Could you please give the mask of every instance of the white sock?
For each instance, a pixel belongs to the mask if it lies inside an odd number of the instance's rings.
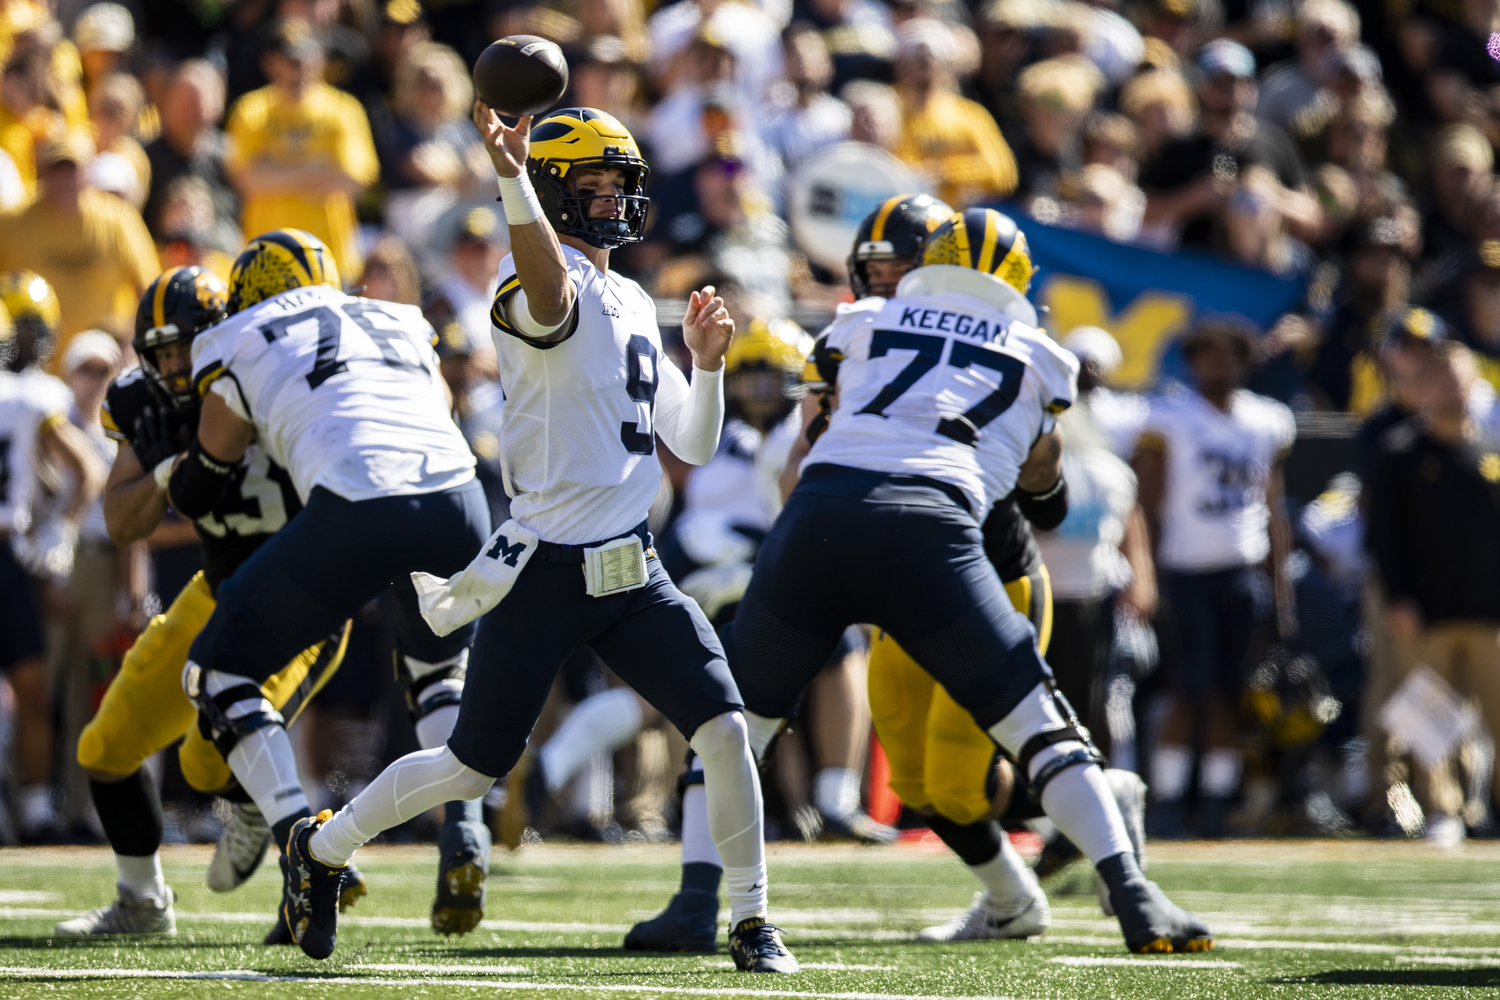
[[[614,688],[589,697],[580,702],[544,746],[539,754],[548,792],[554,794],[566,784],[583,764],[598,753],[611,753],[627,744],[639,733],[642,723],[642,713],[636,695],[629,688]]]
[[[138,898],[152,897],[159,902],[166,902],[167,892],[162,871],[159,852],[144,857],[115,854],[120,884]]]
[[[979,865],[973,865],[968,868],[984,886],[991,902],[997,910],[1004,912],[1019,908],[1038,894],[1037,880],[1002,830],[1000,851],[994,859]]]
[[[299,780],[293,749],[285,729],[278,725],[267,725],[240,739],[226,758],[232,772],[260,810],[268,823],[272,824],[309,807]]]
[[[444,705],[434,710],[415,722],[414,727],[419,746],[423,749],[434,749],[444,746],[451,735],[459,714],[459,705]]]
[[[828,767],[818,771],[815,779],[814,802],[818,810],[825,815],[838,818],[847,816],[858,811],[860,804],[860,775],[852,769],[839,767]]]
[[[1241,773],[1242,755],[1238,750],[1220,748],[1206,750],[1203,755],[1200,767],[1200,789],[1205,795],[1218,798],[1230,798],[1238,787]]]
[[[690,740],[704,767],[708,827],[722,862],[731,911],[731,928],[750,917],[767,916],[767,882],[763,830],[763,804],[760,786],[743,717],[738,712],[721,715],[701,725]]]
[[[704,784],[688,785],[684,792],[682,804],[682,826],[681,839],[683,864],[699,862],[722,868],[723,863],[709,830],[707,797]],[[691,768],[699,763],[695,756]]]
[[[1157,746],[1151,757],[1151,789],[1154,799],[1159,802],[1169,802],[1181,800],[1185,794],[1190,776],[1192,764],[1192,752],[1187,746],[1162,743]]]
[[[389,765],[368,787],[313,834],[309,846],[315,857],[323,863],[336,866],[346,864],[357,848],[378,834],[445,802],[479,798],[486,794],[496,780],[463,765],[447,746],[410,754]]]
[[[1094,865],[1117,854],[1134,851],[1107,780],[1098,765],[1067,767],[1052,778],[1043,791],[1041,801],[1044,810],[1061,832],[1071,840]]]

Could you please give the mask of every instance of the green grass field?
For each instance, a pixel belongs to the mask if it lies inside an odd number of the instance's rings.
[[[66,942],[49,938],[53,923],[112,898],[114,869],[107,849],[0,850],[0,997],[365,998],[419,997],[626,998],[770,995],[872,1000],[929,997],[1086,998],[1450,998],[1500,995],[1500,845],[1479,844],[1444,853],[1415,844],[1231,842],[1217,845],[1152,845],[1150,873],[1175,899],[1206,916],[1220,939],[1217,951],[1186,956],[1128,957],[1113,921],[1100,917],[1086,871],[1077,865],[1049,884],[1055,925],[1038,941],[931,946],[912,942],[914,931],[964,909],[973,891],[965,870],[938,849],[906,846],[883,848],[774,846],[771,855],[772,914],[806,969],[796,977],[751,977],[735,973],[726,956],[661,956],[625,952],[618,947],[629,923],[654,912],[676,887],[675,847],[533,847],[513,856],[497,849],[486,922],[473,935],[449,942],[435,937],[427,926],[435,869],[435,848],[368,848],[359,855],[372,891],[342,922],[338,951],[325,963],[312,962],[295,950],[259,946],[279,891],[272,863],[234,895],[214,895],[202,883],[208,848],[172,848],[165,853],[168,878],[178,894],[176,938]]]

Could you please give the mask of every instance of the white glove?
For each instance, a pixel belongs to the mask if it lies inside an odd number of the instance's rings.
[[[420,612],[436,635],[445,636],[491,610],[506,596],[536,550],[539,536],[512,519],[505,522],[486,542],[480,552],[464,570],[447,580],[422,572],[412,572],[411,577],[418,596]]]
[[[730,562],[699,569],[687,575],[680,584],[680,590],[695,601],[710,620],[714,619],[723,608],[742,599],[752,575],[752,565],[747,562]]]
[[[62,518],[54,518],[45,522],[36,529],[29,538],[18,536],[13,540],[13,550],[19,562],[35,575],[58,583],[66,581],[72,571],[78,535],[77,527],[72,521]]]

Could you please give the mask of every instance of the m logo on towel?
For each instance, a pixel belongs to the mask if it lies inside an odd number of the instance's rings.
[[[494,546],[485,553],[488,557],[494,559],[501,559],[507,566],[516,567],[518,559],[525,550],[527,546],[524,541],[519,541],[513,544],[509,544],[509,540],[502,534],[496,534]]]

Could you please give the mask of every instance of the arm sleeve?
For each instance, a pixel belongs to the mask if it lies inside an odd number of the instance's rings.
[[[694,465],[705,465],[717,451],[724,414],[723,369],[713,372],[694,368],[691,386],[671,360],[664,356],[660,359],[656,406],[656,430],[671,451],[685,462]]]

